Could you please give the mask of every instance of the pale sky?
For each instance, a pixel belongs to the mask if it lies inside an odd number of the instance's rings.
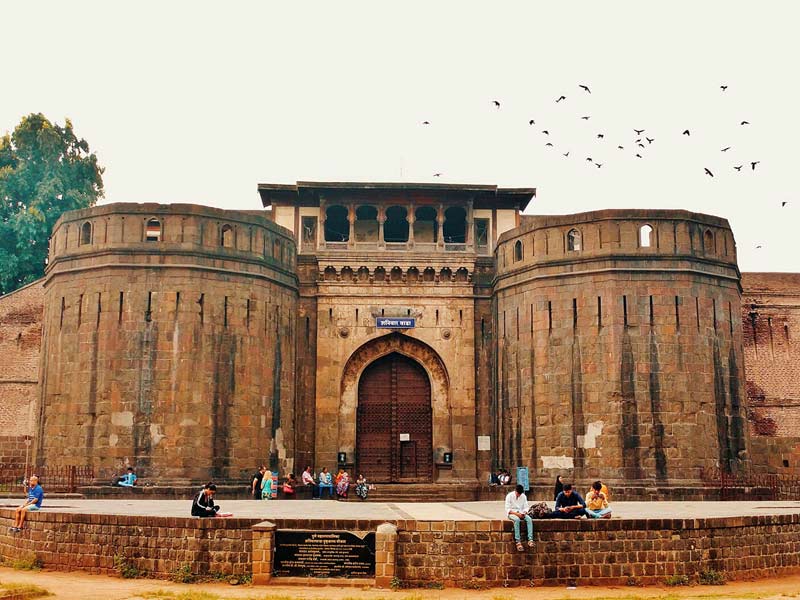
[[[292,183],[297,180],[459,182],[539,188],[529,213],[548,214],[612,208],[680,208],[723,216],[733,224],[742,271],[800,271],[800,195],[795,177],[800,126],[800,84],[798,78],[800,4],[796,2],[524,2],[361,2],[34,2],[15,0],[0,3],[4,61],[0,84],[0,132],[11,131],[23,115],[37,111],[60,123],[68,116],[105,166],[106,202],[188,202],[238,209],[258,209],[257,182]],[[655,141],[639,149],[634,127]]]

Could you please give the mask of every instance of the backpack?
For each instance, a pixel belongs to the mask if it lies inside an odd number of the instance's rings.
[[[529,516],[534,519],[540,519],[544,518],[551,512],[549,507],[546,502],[539,502],[531,505],[528,511]]]

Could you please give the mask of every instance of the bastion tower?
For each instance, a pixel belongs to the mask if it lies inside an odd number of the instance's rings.
[[[96,476],[105,478],[129,463],[153,481],[192,481],[236,479],[259,463],[268,460],[274,470],[290,469],[294,451],[294,330],[297,309],[296,246],[289,233],[260,214],[216,209],[192,205],[110,204],[64,214],[54,227],[46,272],[37,463],[92,465]]]

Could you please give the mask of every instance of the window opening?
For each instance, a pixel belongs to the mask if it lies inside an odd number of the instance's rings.
[[[317,218],[313,217],[303,216],[301,225],[302,229],[301,240],[301,244],[302,248],[312,250],[316,248],[317,230]]]
[[[466,211],[460,207],[449,207],[445,212],[445,220],[443,226],[443,236],[445,244],[464,244],[466,239]]]
[[[324,231],[325,241],[332,242],[345,242],[349,241],[349,230],[348,211],[346,207],[338,205],[327,207]]]
[[[644,225],[639,229],[640,241],[640,247],[652,247],[652,238],[653,228],[649,225]]]
[[[476,249],[480,252],[487,252],[489,248],[489,219],[475,219],[475,239]]]
[[[407,242],[409,237],[409,224],[407,220],[407,210],[401,206],[391,206],[386,211],[386,221],[384,225],[384,241],[391,243],[400,243]]]
[[[145,242],[157,242],[161,241],[161,222],[157,219],[154,218],[147,221],[145,234]]]
[[[91,244],[92,236],[92,226],[90,222],[86,222],[81,226],[80,245],[84,245]]]
[[[233,231],[232,227],[228,224],[222,226],[221,233],[221,246],[229,248],[233,247]]]
[[[518,262],[523,260],[523,246],[521,240],[516,240],[514,247],[514,262]]]
[[[577,229],[573,229],[568,232],[567,237],[567,250],[571,252],[575,252],[580,251],[582,246],[581,241],[582,243],[581,233]]]
[[[356,242],[378,242],[379,235],[378,210],[372,206],[365,205],[359,206],[356,210],[356,220],[354,225],[355,239]]]
[[[705,253],[710,254],[715,254],[715,244],[714,235],[711,230],[706,230],[703,237],[703,244]]]
[[[413,227],[415,243],[434,243],[438,242],[438,231],[437,212],[435,208],[428,206],[424,206],[415,209],[415,221]]]

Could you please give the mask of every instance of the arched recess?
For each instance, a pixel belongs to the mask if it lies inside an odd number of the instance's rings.
[[[395,352],[412,359],[419,363],[426,372],[431,383],[432,435],[433,463],[442,462],[444,452],[452,452],[452,426],[449,393],[450,385],[447,370],[438,353],[424,342],[400,333],[390,333],[367,342],[354,351],[344,366],[341,379],[338,427],[339,452],[347,452],[348,457],[354,457],[356,448],[356,433],[358,398],[358,383],[365,369],[376,360]]]

